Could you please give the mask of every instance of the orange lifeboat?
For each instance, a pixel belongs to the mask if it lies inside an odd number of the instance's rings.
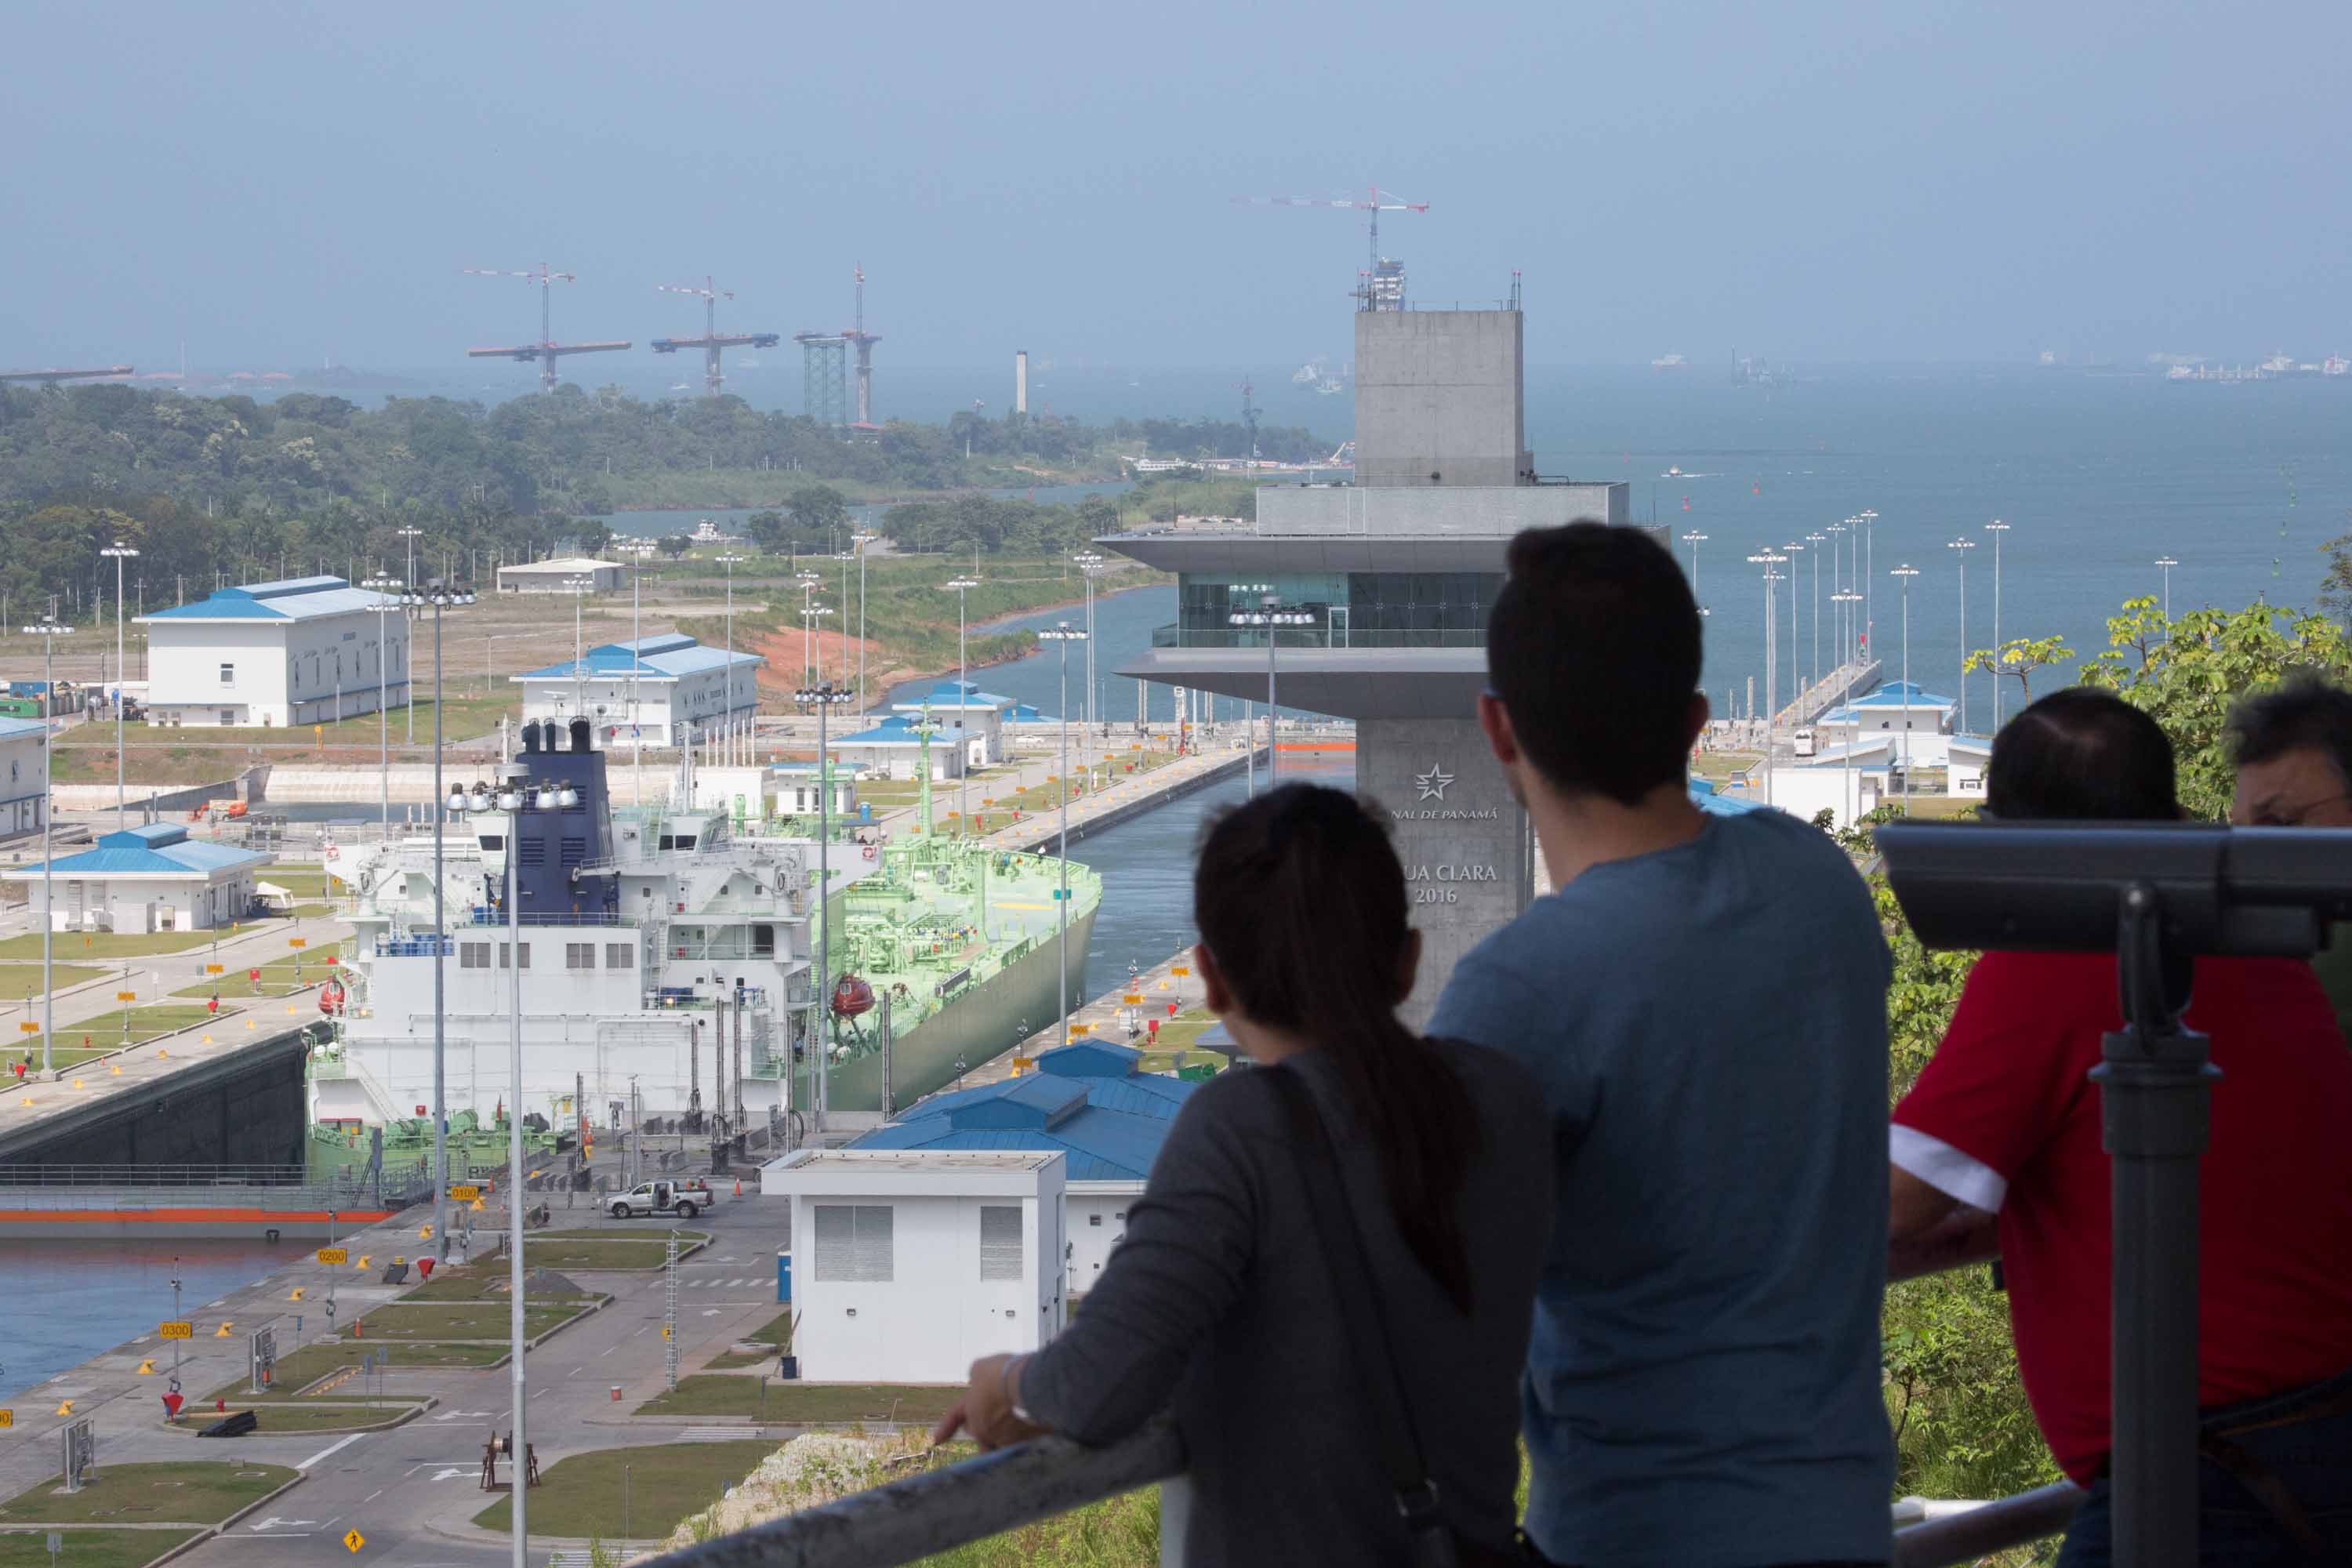
[[[837,1017],[853,1018],[866,1013],[875,1005],[876,1000],[872,988],[867,982],[853,974],[843,974],[838,981],[832,994],[832,1010]]]
[[[319,1005],[322,1014],[332,1016],[341,1011],[346,999],[346,990],[340,981],[330,979],[320,990]]]

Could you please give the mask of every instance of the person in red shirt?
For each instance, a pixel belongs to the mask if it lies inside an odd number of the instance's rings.
[[[2203,958],[2196,962],[2186,1026],[2209,1035],[2214,1067],[2209,1146],[2202,1162],[2200,1292],[2200,1561],[2231,1564],[2352,1560],[2352,1063],[2310,964],[2294,960]],[[2101,1035],[2123,1026],[2113,954],[1990,952],[1976,963],[1940,1047],[1893,1113],[1889,1274],[1899,1277],[1998,1255],[2006,1282],[2021,1380],[2045,1439],[2066,1475],[2088,1489],[2060,1558],[2062,1568],[2102,1568],[2109,1560],[2112,1216],[2098,1087],[2087,1076],[2101,1059]],[[2179,818],[2170,743],[2150,716],[2106,693],[2080,688],[2035,701],[2000,732],[1988,775],[1987,810],[1997,817],[2146,820]]]

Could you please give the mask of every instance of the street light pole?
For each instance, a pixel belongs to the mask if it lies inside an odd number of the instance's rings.
[[[726,569],[726,610],[725,614],[727,662],[725,677],[725,724],[730,739],[737,734],[738,721],[732,701],[735,649],[732,634],[732,574],[734,566],[747,558],[730,551],[716,558]],[[756,681],[754,707],[756,703]]]
[[[1900,581],[1902,587],[1902,718],[1903,725],[1902,746],[1903,773],[1902,803],[1906,817],[1911,779],[1908,759],[1908,735],[1910,731],[1908,703],[1911,689],[1908,679],[1908,642],[1907,592],[1909,580],[1920,574],[1906,563],[1892,570],[1890,574]]]
[[[1872,580],[1874,576],[1874,525],[1879,517],[1874,510],[1865,510],[1857,514],[1857,520],[1863,525],[1864,550],[1864,590],[1865,596],[1864,611],[1864,637],[1867,646],[1874,647],[1874,621],[1873,602],[1870,597]]]
[[[1959,537],[1948,542],[1948,548],[1957,552],[1959,568],[1958,576],[1959,651],[1959,716],[1958,733],[1968,733],[1967,712],[1967,650],[1966,576],[1967,552],[1976,547],[1973,541]]]
[[[415,565],[415,541],[423,534],[423,530],[412,525],[402,528],[397,533],[406,542],[407,560],[404,582],[414,583],[416,579]],[[413,681],[410,685],[410,700],[404,704],[406,731],[404,745],[413,746],[415,739],[414,729]]]
[[[446,1087],[446,962],[447,948],[444,889],[444,839],[448,814],[464,809],[465,798],[461,793],[444,799],[443,759],[444,728],[441,622],[444,607],[472,605],[473,592],[436,581],[427,595],[433,611],[436,709],[434,742],[434,795],[436,813],[433,849],[434,921],[434,1157],[436,1186],[434,1228],[437,1261],[446,1264],[448,1250],[446,1205],[448,1199]],[[408,603],[416,606],[420,597],[412,590]]]
[[[854,700],[853,691],[819,683],[803,686],[794,693],[797,703],[815,707],[818,722],[818,752],[815,779],[819,802],[817,910],[818,952],[817,976],[814,994],[816,1026],[812,1042],[817,1053],[810,1106],[812,1128],[818,1124],[815,1117],[829,1108],[829,1073],[833,1051],[829,966],[830,921],[827,891],[829,882],[830,784],[827,774],[827,718],[830,708]],[[887,1103],[890,1090],[886,1083],[883,1095]],[[824,606],[816,606],[810,614],[824,613]]]
[[[1691,563],[1690,574],[1692,593],[1695,601],[1699,599],[1700,574],[1698,545],[1707,540],[1708,535],[1694,530],[1680,535],[1682,541],[1690,546]],[[1699,613],[1704,616],[1709,613],[1702,603]]]
[[[866,547],[883,536],[861,531],[853,533],[852,540],[858,556],[858,624],[857,703],[861,713],[866,710]]]
[[[1773,569],[1777,564],[1786,563],[1787,557],[1768,549],[1748,556],[1748,562],[1763,566],[1764,606],[1764,671],[1766,689],[1766,704],[1764,726],[1762,733],[1769,790],[1771,728],[1777,714],[1777,670],[1776,598],[1773,585],[1779,579]]]
[[[1854,747],[1859,743],[1860,725],[1855,722],[1853,741],[1841,742],[1843,799],[1847,826],[1852,826],[1859,814],[1852,777]],[[1856,666],[1852,660],[1842,663],[1843,681],[1841,709],[1851,721],[1852,689]],[[1842,616],[1850,623],[1854,612],[1853,607],[1862,602],[1863,595],[1845,587],[1833,595],[1833,601],[1839,605]]]
[[[2154,563],[2163,573],[2162,606],[2164,616],[2168,623],[2170,619],[2169,602],[2169,570],[2180,563],[2169,554],[2158,557]]]
[[[2001,547],[2003,536],[2011,525],[1997,518],[1985,525],[1985,531],[1992,533],[1994,549],[1993,640],[1995,699],[1994,731],[1998,731],[2001,725],[2003,692],[2000,677],[2002,648],[2000,638],[2001,569]]]
[[[43,765],[46,786],[42,805],[42,848],[44,892],[42,942],[44,1022],[42,1033],[44,1073],[52,1071],[55,990],[53,977],[54,891],[55,885],[52,836],[54,811],[54,749],[56,695],[52,657],[55,638],[71,633],[71,628],[57,621],[55,597],[40,623],[24,627],[25,634],[41,637],[44,655],[43,727]]]
[[[1821,531],[1803,536],[1813,548],[1811,558],[1812,567],[1814,610],[1810,666],[1811,679],[1809,685],[1821,681],[1824,677],[1819,667],[1822,598],[1820,578],[1821,547],[1829,542],[1828,536]]]
[[[1824,532],[1831,536],[1832,574],[1832,602],[1839,606],[1836,612],[1835,649],[1839,666],[1844,667],[1850,660],[1850,646],[1848,641],[1847,613],[1838,595],[1844,591],[1846,581],[1843,537],[1850,531],[1843,522],[1826,525]]]
[[[1073,629],[1066,620],[1037,633],[1039,638],[1056,642],[1059,657],[1061,788],[1058,858],[1060,863],[1060,885],[1055,894],[1058,910],[1059,942],[1057,992],[1060,1024],[1059,1045],[1067,1046],[1069,1010],[1067,950],[1069,904],[1067,847],[1067,835],[1071,807],[1068,773],[1068,720],[1066,697],[1067,646],[1072,641],[1087,641],[1088,633]]]
[[[963,753],[959,768],[958,816],[960,835],[968,837],[971,833],[966,781],[970,759],[969,742],[969,717],[971,691],[969,688],[966,639],[968,590],[980,585],[977,577],[958,576],[941,586],[947,590],[957,592],[959,598],[959,744]]]
[[[402,595],[385,592],[405,588],[405,583],[400,579],[374,575],[363,580],[361,586],[377,592],[378,600],[374,607],[379,622],[378,657],[379,671],[380,784],[381,837],[387,842],[389,838],[388,678],[387,673],[388,630],[386,620],[387,612],[403,607],[409,600]],[[437,802],[440,793],[437,778],[434,794]]]
[[[101,556],[115,559],[117,567],[117,647],[115,692],[113,698],[117,731],[117,794],[118,830],[127,828],[124,774],[125,759],[123,721],[124,699],[123,687],[127,675],[123,647],[123,563],[126,559],[139,556],[140,551],[116,541],[111,546],[100,552]]]
[[[1791,569],[1786,575],[1790,584],[1791,622],[1790,629],[1790,669],[1794,711],[1793,723],[1801,724],[1805,721],[1804,706],[1809,686],[1804,680],[1800,661],[1798,642],[1801,618],[1797,585],[1799,575],[1795,568],[1795,559],[1806,547],[1801,543],[1793,541],[1780,547],[1789,559]]]

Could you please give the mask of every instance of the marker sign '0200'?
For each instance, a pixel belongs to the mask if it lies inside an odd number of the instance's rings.
[[[348,1249],[343,1247],[328,1247],[319,1249],[316,1256],[319,1264],[330,1266],[339,1266],[348,1262]]]

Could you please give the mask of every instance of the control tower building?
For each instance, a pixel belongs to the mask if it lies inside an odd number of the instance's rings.
[[[1102,538],[1099,544],[1179,576],[1178,618],[1123,675],[1262,703],[1273,658],[1281,706],[1356,720],[1358,785],[1391,816],[1424,942],[1421,977],[1406,1015],[1424,1022],[1455,962],[1483,937],[1520,912],[1533,893],[1533,837],[1478,729],[1474,708],[1486,677],[1485,626],[1511,538],[1523,529],[1585,521],[1628,522],[1627,485],[1538,478],[1524,436],[1523,318],[1516,300],[1494,310],[1407,309],[1401,289],[1366,292],[1355,319],[1355,483],[1272,485],[1258,489],[1254,524],[1146,529]],[[1236,624],[1233,617],[1265,612],[1269,601],[1285,624]]]

